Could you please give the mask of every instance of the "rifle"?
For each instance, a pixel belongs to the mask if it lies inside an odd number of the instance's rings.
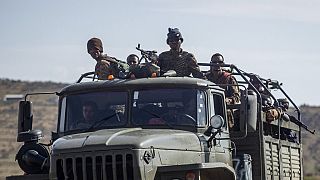
[[[139,65],[143,58],[144,60],[145,58],[146,63],[148,60],[152,63],[156,64],[158,57],[156,53],[158,52],[154,50],[150,51],[151,50],[144,50],[140,48],[140,44],[138,44],[138,47],[137,45],[136,49],[141,52],[141,56],[142,56],[139,61],[138,63]]]
[[[286,121],[290,121],[303,128],[312,134],[315,134],[315,130],[313,130],[313,131],[308,128],[307,125],[304,124],[293,116],[286,113],[283,113],[282,118]]]
[[[108,56],[105,54],[103,54],[98,57],[102,60],[105,60],[111,62],[111,63],[122,64],[120,65],[125,64],[127,63],[125,62],[120,60],[114,57]]]

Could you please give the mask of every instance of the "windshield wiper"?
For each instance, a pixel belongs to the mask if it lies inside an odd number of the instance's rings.
[[[96,128],[100,126],[106,122],[113,117],[119,114],[117,113],[119,112],[117,112],[113,113],[113,114],[102,119],[98,121],[97,121],[89,127],[86,131],[91,131]]]

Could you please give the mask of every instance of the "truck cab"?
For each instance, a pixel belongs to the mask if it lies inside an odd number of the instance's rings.
[[[209,177],[217,173],[223,174],[224,179],[235,179],[235,173],[232,166],[231,144],[228,140],[229,130],[226,121],[226,110],[223,91],[219,88],[211,88],[212,83],[201,79],[182,77],[161,77],[155,78],[128,80],[118,80],[80,83],[66,87],[59,94],[60,98],[59,119],[57,134],[59,138],[53,142],[50,167],[50,178],[55,179],[106,179],[185,179],[188,174],[195,177],[194,179]],[[227,139],[216,141],[214,145],[209,147],[208,136],[204,135],[210,125],[210,118],[217,119],[217,123],[221,123],[217,137]],[[96,103],[95,118],[92,122],[83,123],[83,104],[88,101]]]
[[[53,179],[117,179],[132,180],[153,179],[157,180],[170,179],[210,179],[216,175],[224,179],[237,179],[232,163],[232,151],[227,120],[224,91],[213,83],[205,80],[187,77],[159,77],[157,78],[145,78],[130,80],[117,79],[110,81],[96,81],[75,83],[64,88],[58,93],[59,99],[59,115],[57,132],[53,133],[51,149],[49,155],[42,154],[48,165],[48,178]],[[94,114],[90,120],[84,120],[87,112],[84,106],[88,101],[95,104],[91,113]],[[30,162],[25,158],[19,162],[26,163]],[[28,154],[30,150],[26,149],[21,154]],[[36,174],[45,173],[39,169]],[[37,162],[42,165],[45,162]]]

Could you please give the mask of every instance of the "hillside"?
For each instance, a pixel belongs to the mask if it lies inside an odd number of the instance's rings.
[[[18,101],[4,101],[4,96],[8,94],[23,94],[35,92],[51,92],[58,91],[67,84],[48,82],[35,82],[19,81],[4,79],[0,79],[0,148],[0,179],[5,179],[5,176],[10,175],[23,173],[18,166],[17,162],[14,161],[16,154],[21,144],[16,142],[17,127],[18,109]],[[32,96],[29,98],[33,101],[34,123],[34,129],[38,129],[45,130],[43,133],[45,137],[43,140],[44,143],[47,143],[50,137],[51,131],[55,130],[56,121],[57,117],[57,97],[54,95],[44,96],[43,94],[38,96]]]
[[[0,79],[0,155],[0,179],[4,179],[5,176],[15,174],[21,174],[23,173],[19,168],[16,162],[14,161],[16,152],[17,152],[21,143],[16,142],[17,125],[18,103],[17,101],[8,102],[4,102],[3,99],[6,94],[23,94],[35,92],[47,92],[58,91],[67,84],[48,82],[36,82],[18,81],[6,79]],[[44,143],[47,143],[52,131],[55,131],[55,128],[57,116],[57,99],[55,95],[41,95],[37,96],[32,96],[34,116],[34,129],[42,129],[45,136]],[[320,139],[318,135],[313,135],[303,130],[304,160],[304,175],[320,175]],[[319,135],[320,126],[317,125],[320,118],[320,107],[313,107],[304,105],[300,107],[304,123],[310,127],[310,129],[316,129]]]
[[[303,136],[304,165],[304,170],[305,174],[319,175],[320,173],[320,127],[318,123],[319,123],[320,117],[320,107],[319,107],[300,106],[301,112],[301,116],[304,123],[310,127],[310,129],[315,129],[316,131],[316,135],[313,135],[305,131],[302,132],[304,132],[302,138]]]

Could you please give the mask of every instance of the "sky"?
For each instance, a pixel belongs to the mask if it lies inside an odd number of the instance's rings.
[[[320,1],[316,0],[270,0],[266,1],[240,0],[133,0],[119,0],[115,1],[103,0],[73,0],[61,1],[39,0],[1,0],[0,5],[0,78],[18,79],[32,81],[50,81],[71,83],[76,81],[82,73],[94,70],[95,62],[87,53],[86,46],[87,40],[95,36],[102,39],[105,53],[123,60],[131,53],[140,54],[135,48],[139,42],[142,48],[160,52],[170,49],[166,43],[166,35],[170,26],[179,28],[184,39],[182,48],[194,54],[198,62],[209,62],[212,55],[217,52],[223,54],[226,62],[232,64],[245,71],[255,73],[266,79],[271,78],[283,83],[282,87],[298,105],[320,105],[320,97],[317,91],[320,87],[317,73],[320,63]]]

